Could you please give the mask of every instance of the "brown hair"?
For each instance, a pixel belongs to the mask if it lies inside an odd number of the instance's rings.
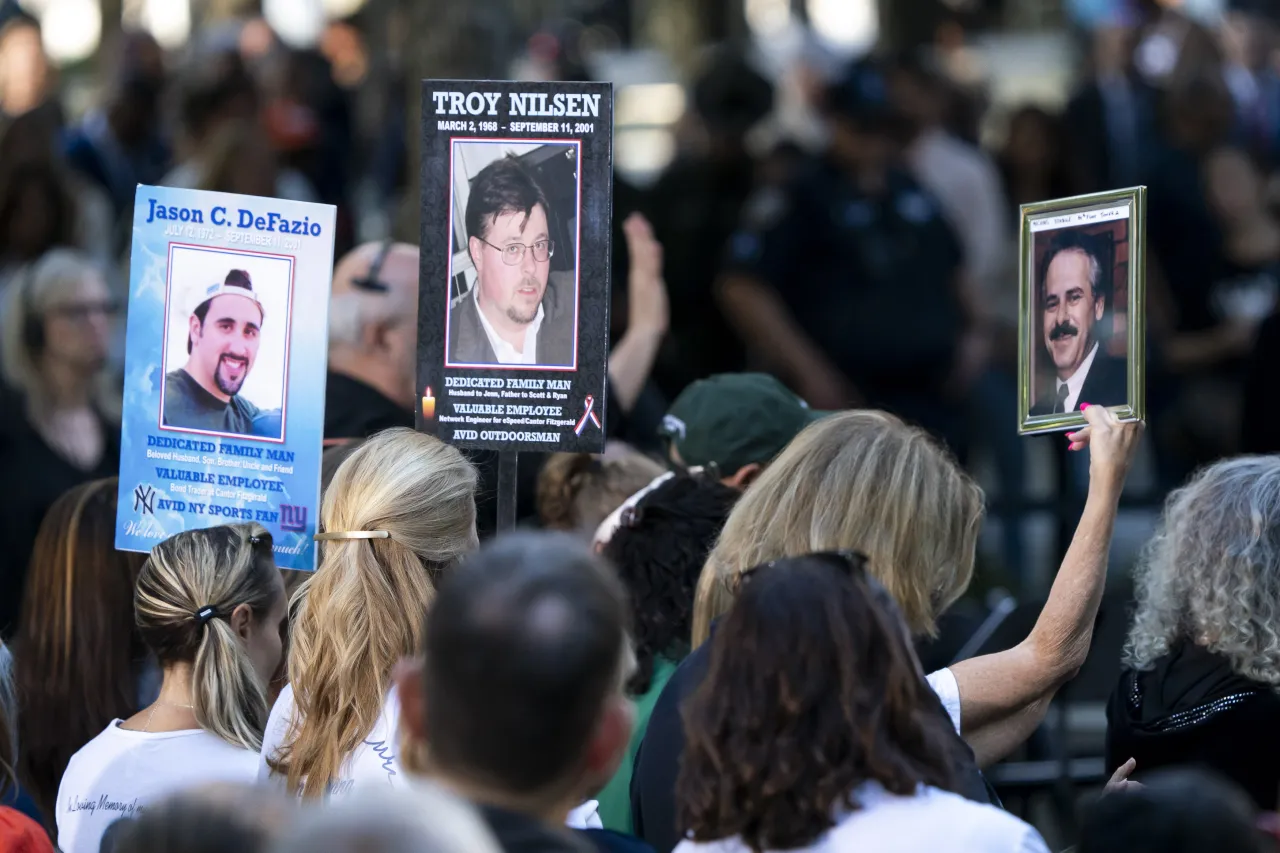
[[[116,718],[127,718],[139,710],[137,682],[147,654],[134,623],[133,589],[146,555],[117,551],[114,547],[118,479],[110,478],[79,485],[60,496],[44,516],[33,547],[22,607],[23,616],[14,643],[14,681],[22,713],[19,719],[20,777],[44,814],[52,818],[58,786],[70,757]]]
[[[545,529],[591,534],[614,510],[664,472],[662,465],[637,452],[629,450],[621,455],[601,457],[586,453],[555,453],[548,459],[538,477],[536,499],[539,518]]]
[[[694,609],[693,646],[707,640],[711,622],[731,607],[738,573],[772,559],[828,550],[857,550],[869,556],[871,570],[897,601],[913,634],[934,636],[937,617],[965,591],[972,576],[978,535],[984,512],[982,491],[935,440],[922,430],[880,411],[852,411],[828,416],[804,429],[751,486],[735,507],[699,579]]]
[[[738,600],[713,637],[709,673],[683,712],[687,741],[677,785],[678,826],[692,830],[694,840],[706,842],[737,836],[752,850],[806,848],[833,826],[839,811],[857,809],[854,792],[864,782],[877,782],[892,794],[911,795],[921,783],[948,790],[954,786],[946,737],[927,704],[927,687],[899,619],[877,604],[872,581],[853,561],[827,554],[779,560],[745,576]]]

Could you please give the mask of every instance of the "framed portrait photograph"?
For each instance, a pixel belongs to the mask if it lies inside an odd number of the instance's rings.
[[[1146,187],[1133,188],[1028,204],[1020,208],[1019,432],[1024,435],[1081,428],[1086,422],[1080,405],[1105,405],[1123,421],[1145,420],[1145,259]]]
[[[446,333],[446,368],[572,369],[577,368],[578,306],[577,251],[580,202],[578,172],[581,144],[576,140],[455,139],[451,140],[450,220],[452,233]]]
[[[165,380],[161,390],[161,429],[276,442],[284,442],[291,302],[294,279],[294,260],[291,256],[190,245],[173,244],[169,249],[165,342],[162,365]]]

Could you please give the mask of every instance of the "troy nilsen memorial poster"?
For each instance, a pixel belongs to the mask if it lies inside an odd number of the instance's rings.
[[[458,446],[507,451],[601,451],[604,446],[611,252],[612,182],[612,88],[610,84],[435,80],[424,82],[418,373],[421,399],[417,425]]]

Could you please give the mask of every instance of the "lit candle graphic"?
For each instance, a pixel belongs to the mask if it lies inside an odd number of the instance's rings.
[[[422,411],[424,418],[429,420],[434,419],[435,413],[435,399],[433,395],[430,386],[426,386],[422,401]]]

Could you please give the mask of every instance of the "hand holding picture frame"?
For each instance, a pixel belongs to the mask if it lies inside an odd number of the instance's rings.
[[[1025,435],[1074,429],[1085,425],[1080,404],[1105,405],[1122,421],[1145,421],[1145,253],[1146,187],[1139,187],[1022,205],[1020,218],[1019,433]]]

